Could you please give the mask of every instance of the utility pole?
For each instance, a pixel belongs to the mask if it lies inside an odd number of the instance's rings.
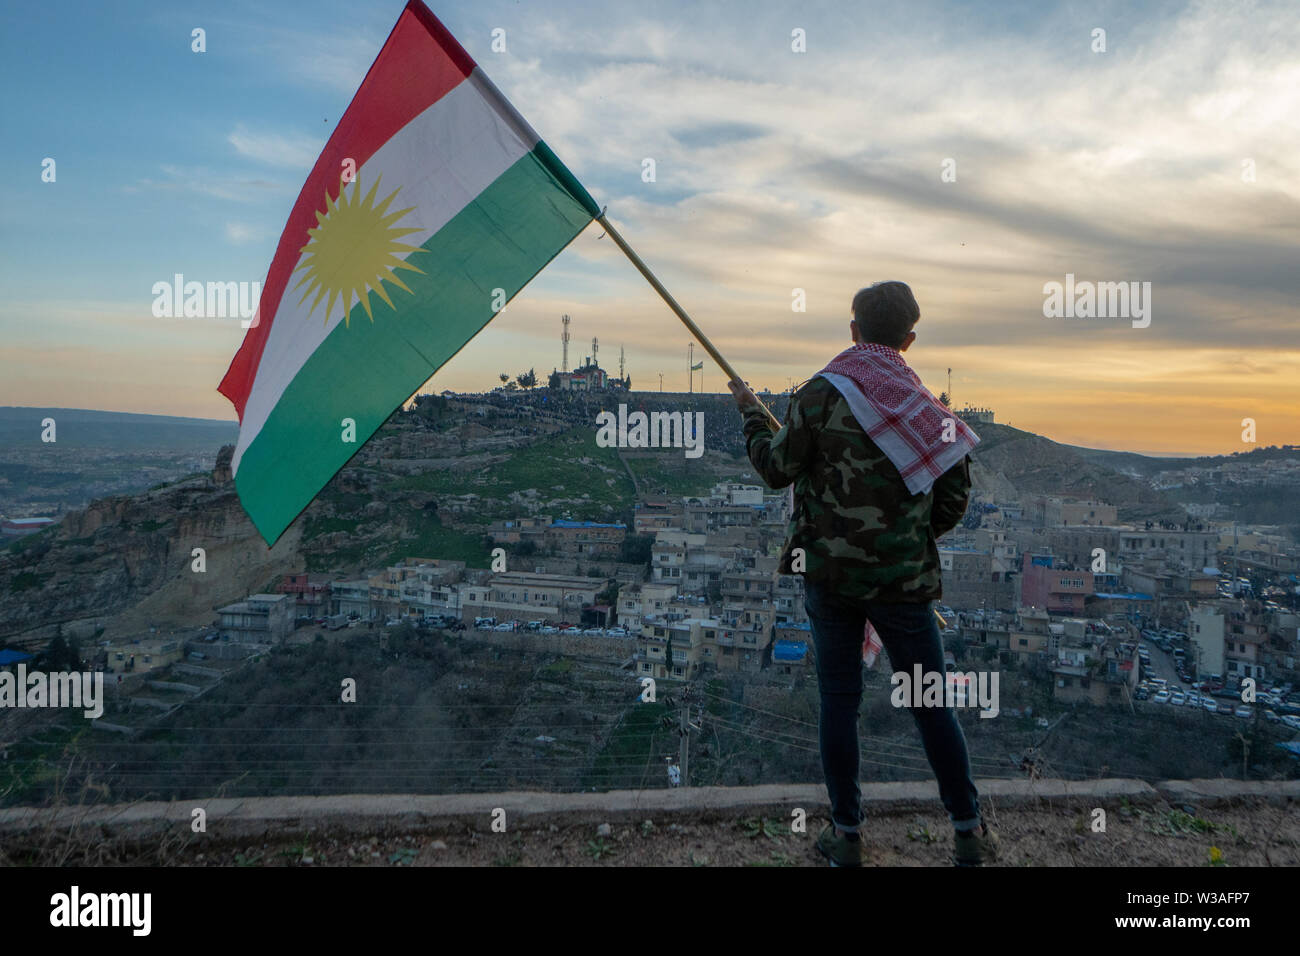
[[[689,786],[690,735],[692,731],[701,731],[701,726],[690,723],[690,711],[692,695],[692,689],[688,683],[682,692],[681,710],[679,718],[679,764],[681,779],[680,786],[685,787]]]
[[[689,706],[683,692],[683,697],[679,722],[679,757],[678,764],[681,771],[681,787],[689,786],[689,734],[687,729],[689,718]]]
[[[693,393],[693,342],[688,342],[688,394]]]
[[[658,373],[659,379],[659,390],[661,394],[663,391],[663,373]]]
[[[1235,597],[1239,595],[1238,568],[1238,563],[1239,543],[1237,523],[1234,520],[1233,527],[1234,540],[1233,553],[1233,560],[1232,581],[1231,594]]]

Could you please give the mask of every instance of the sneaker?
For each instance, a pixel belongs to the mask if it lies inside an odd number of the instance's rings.
[[[953,861],[956,866],[978,866],[997,859],[999,842],[996,833],[990,830],[987,823],[982,823],[978,830],[955,834],[955,852]]]
[[[862,848],[861,837],[854,842],[836,833],[835,825],[832,823],[827,826],[818,837],[816,845],[818,850],[828,858],[831,866],[848,867],[862,867]]]

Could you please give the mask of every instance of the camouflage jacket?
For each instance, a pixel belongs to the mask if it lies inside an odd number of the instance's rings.
[[[923,603],[943,596],[936,538],[958,525],[966,510],[970,488],[969,455],[942,475],[927,494],[910,495],[896,467],[863,430],[835,386],[819,376],[804,385],[793,395],[784,425],[775,435],[758,405],[743,409],[748,456],[762,479],[775,490],[794,484],[794,506],[780,568],[786,574],[799,573],[793,550],[804,550],[804,578],[821,583],[841,596],[898,603]]]

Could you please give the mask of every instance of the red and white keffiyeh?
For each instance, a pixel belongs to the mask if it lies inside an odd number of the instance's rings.
[[[882,647],[882,641],[868,619],[864,626],[864,639],[862,655],[864,665],[868,670],[874,667]]]
[[[818,374],[833,384],[846,400],[853,414],[866,433],[897,468],[911,494],[927,493],[936,480],[968,454],[979,441],[978,436],[954,413],[939,402],[908,366],[898,350],[874,343],[856,344],[842,352]],[[951,441],[943,441],[946,420],[951,420]]]

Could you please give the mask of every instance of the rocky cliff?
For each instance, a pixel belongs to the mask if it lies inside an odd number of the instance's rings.
[[[134,496],[115,496],[97,500],[84,509],[69,513],[59,525],[0,552],[0,637],[13,644],[44,641],[61,626],[65,635],[92,636],[101,627],[108,638],[120,633],[136,633],[152,624],[172,626],[205,625],[213,620],[213,608],[260,589],[281,573],[301,569],[303,561],[298,551],[302,523],[296,524],[269,550],[261,540],[239,503],[229,476],[229,453],[210,476],[190,479]],[[203,549],[205,569],[194,570],[194,549]]]

